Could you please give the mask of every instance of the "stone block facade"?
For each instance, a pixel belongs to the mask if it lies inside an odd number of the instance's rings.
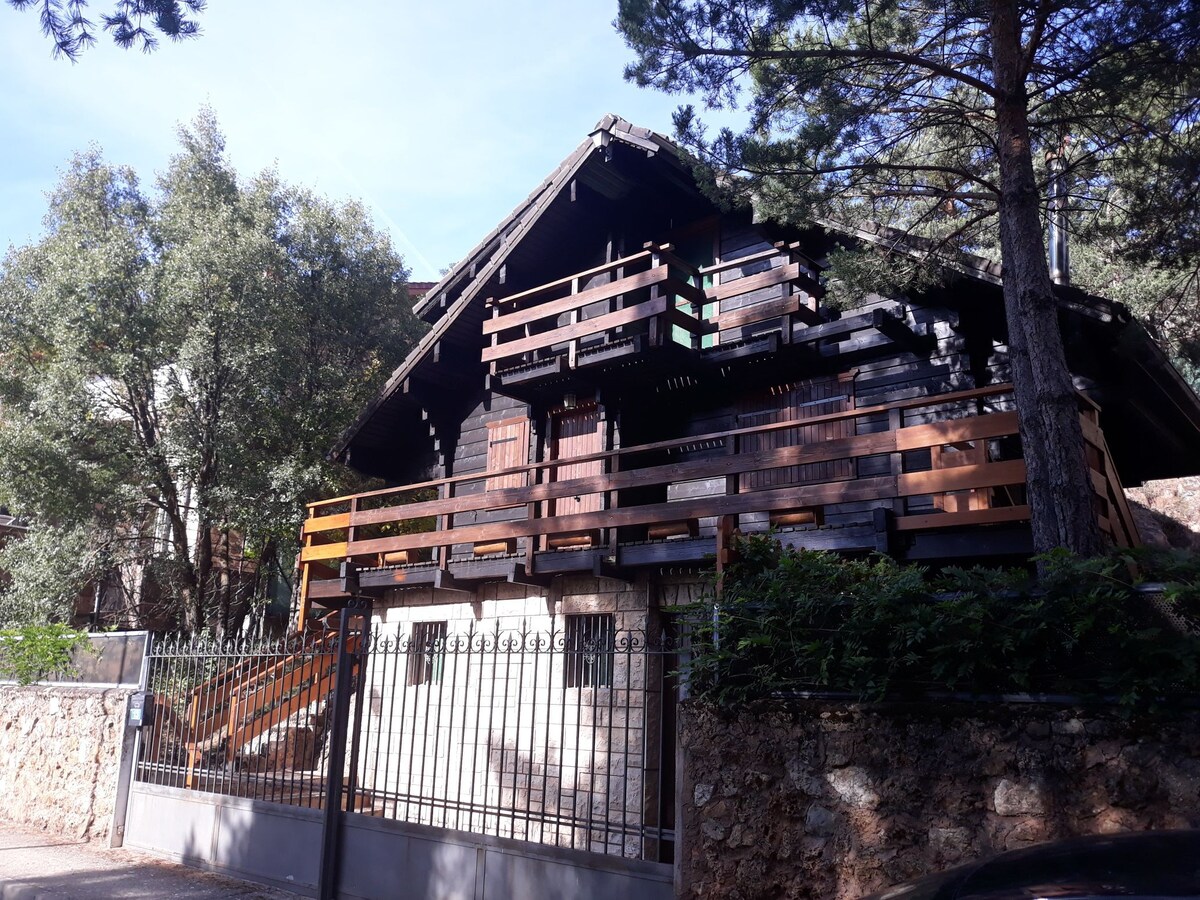
[[[728,717],[692,701],[681,709],[680,732],[683,755],[681,897],[851,899],[900,882],[1008,849],[1081,834],[1168,828],[1200,828],[1200,712],[1182,712],[1165,718],[1131,720],[1110,709],[1076,709],[1034,704],[933,703],[865,705],[812,701]]]
[[[429,589],[398,592],[375,609],[375,644],[367,668],[359,783],[378,814],[415,822],[637,858],[653,853],[643,830],[659,816],[663,657],[645,646],[657,622],[650,583],[574,576],[557,578],[548,590],[508,584],[484,585],[473,596]],[[429,634],[444,635],[443,643],[429,653],[412,643]]]
[[[78,838],[100,839],[108,837],[115,802],[128,690],[0,686],[0,703],[6,711],[0,729],[0,805],[9,823]]]

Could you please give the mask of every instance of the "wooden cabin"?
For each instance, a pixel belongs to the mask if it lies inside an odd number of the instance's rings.
[[[1007,360],[1006,329],[997,267],[977,259],[956,264],[946,287],[917,294],[872,297],[858,308],[837,310],[824,303],[827,255],[837,242],[882,240],[877,233],[846,234],[754,222],[747,211],[721,212],[698,190],[686,159],[662,136],[607,115],[569,157],[416,304],[430,330],[336,447],[336,458],[389,484],[389,488],[312,503],[303,529],[301,622],[356,595],[372,595],[383,620],[488,619],[505,603],[511,616],[631,613],[618,627],[650,627],[653,609],[677,597],[662,586],[696,582],[732,532],[772,531],[786,544],[933,563],[1017,560],[1031,551],[1024,466]],[[1121,486],[1200,471],[1200,401],[1124,307],[1070,288],[1060,289],[1061,320],[1093,477],[1096,516],[1114,545],[1139,543]]]

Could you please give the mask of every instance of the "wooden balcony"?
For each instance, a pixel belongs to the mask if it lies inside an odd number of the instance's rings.
[[[709,357],[715,363],[754,353],[774,352],[790,341],[794,323],[819,324],[817,267],[799,253],[798,245],[779,245],[769,250],[698,269],[675,257],[670,245],[650,245],[642,252],[505,298],[491,300],[492,318],[483,323],[483,334],[491,343],[482,351],[482,361],[489,365],[493,387],[520,395],[540,384],[562,382],[581,369],[608,370],[635,362],[642,366],[661,366],[677,373],[680,365],[698,364]]]
[[[985,526],[1011,528],[1029,520],[1015,411],[976,414],[981,400],[1003,406],[1012,386],[999,385],[691,437],[343,497],[311,504],[302,534],[302,618],[312,602],[333,606],[351,594],[418,586],[467,591],[484,579],[543,584],[554,574],[582,571],[623,576],[636,566],[700,564],[715,553],[721,529],[773,530],[790,545],[846,551],[882,550],[916,559],[921,537],[958,530],[969,545],[963,556],[1004,553]],[[1096,511],[1104,532],[1119,546],[1137,543],[1137,534],[1097,422],[1097,410],[1086,402],[1081,413],[1096,494]],[[846,437],[746,451],[788,441],[763,441],[763,434],[836,422]],[[603,474],[575,478],[559,476],[561,468],[601,462]],[[598,495],[600,510],[572,513],[573,502]]]

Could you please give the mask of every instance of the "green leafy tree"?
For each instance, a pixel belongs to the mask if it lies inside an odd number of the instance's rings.
[[[101,28],[110,34],[116,44],[124,48],[138,47],[147,52],[156,48],[160,36],[181,40],[199,34],[199,27],[194,17],[205,9],[205,0],[116,0],[111,13],[101,14]],[[83,50],[95,43],[95,24],[86,16],[88,0],[8,0],[9,5],[20,11],[36,9],[43,34],[53,42],[55,57],[65,57],[75,62]]]
[[[403,262],[357,203],[331,203],[283,183],[270,171],[243,183],[225,158],[223,139],[211,114],[204,113],[180,133],[182,148],[159,179],[156,196],[145,195],[132,172],[107,165],[95,151],[76,157],[51,198],[43,240],[8,253],[0,277],[0,498],[39,531],[72,536],[66,556],[76,558],[76,577],[104,569],[141,573],[128,586],[141,600],[161,593],[159,615],[192,627],[226,628],[237,620],[246,602],[229,593],[229,577],[215,562],[232,535],[266,568],[294,540],[304,501],[347,487],[345,470],[324,460],[325,449],[411,345],[419,330],[408,303]],[[11,603],[65,614],[62,599],[13,557]],[[7,556],[39,553],[53,537],[10,543]]]
[[[616,24],[637,56],[626,76],[665,91],[701,91],[711,106],[732,106],[747,92],[750,124],[742,134],[726,129],[710,140],[691,107],[680,109],[676,123],[683,143],[716,172],[715,188],[782,221],[880,222],[922,238],[930,259],[944,261],[957,248],[979,251],[997,245],[1003,263],[1009,349],[1026,461],[1034,542],[1039,551],[1061,546],[1086,555],[1098,552],[1102,542],[1094,515],[1073,386],[1067,369],[1042,237],[1044,182],[1038,163],[1048,153],[1062,156],[1066,137],[1072,137],[1064,174],[1073,189],[1099,197],[1120,187],[1119,166],[1141,156],[1147,172],[1152,157],[1166,162],[1195,122],[1200,10],[1188,0],[1087,2],[1080,0],[986,0],[951,4],[908,0],[621,0]],[[1124,217],[1126,229],[1136,229],[1134,217]]]

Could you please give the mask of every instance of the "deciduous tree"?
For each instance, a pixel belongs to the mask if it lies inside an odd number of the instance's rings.
[[[225,158],[223,139],[210,113],[181,130],[181,147],[149,196],[131,171],[107,165],[96,151],[77,156],[51,198],[44,239],[7,255],[0,276],[0,498],[39,529],[71,535],[77,574],[104,568],[150,572],[171,617],[191,627],[225,627],[239,615],[213,560],[231,532],[262,560],[293,540],[306,499],[343,489],[347,474],[324,459],[325,451],[377,384],[402,358],[418,331],[404,287],[404,264],[359,204],[333,203],[282,183],[271,171],[243,182]],[[45,540],[11,543],[5,552],[17,555],[44,545]],[[17,577],[12,591],[46,593],[43,585]]]

